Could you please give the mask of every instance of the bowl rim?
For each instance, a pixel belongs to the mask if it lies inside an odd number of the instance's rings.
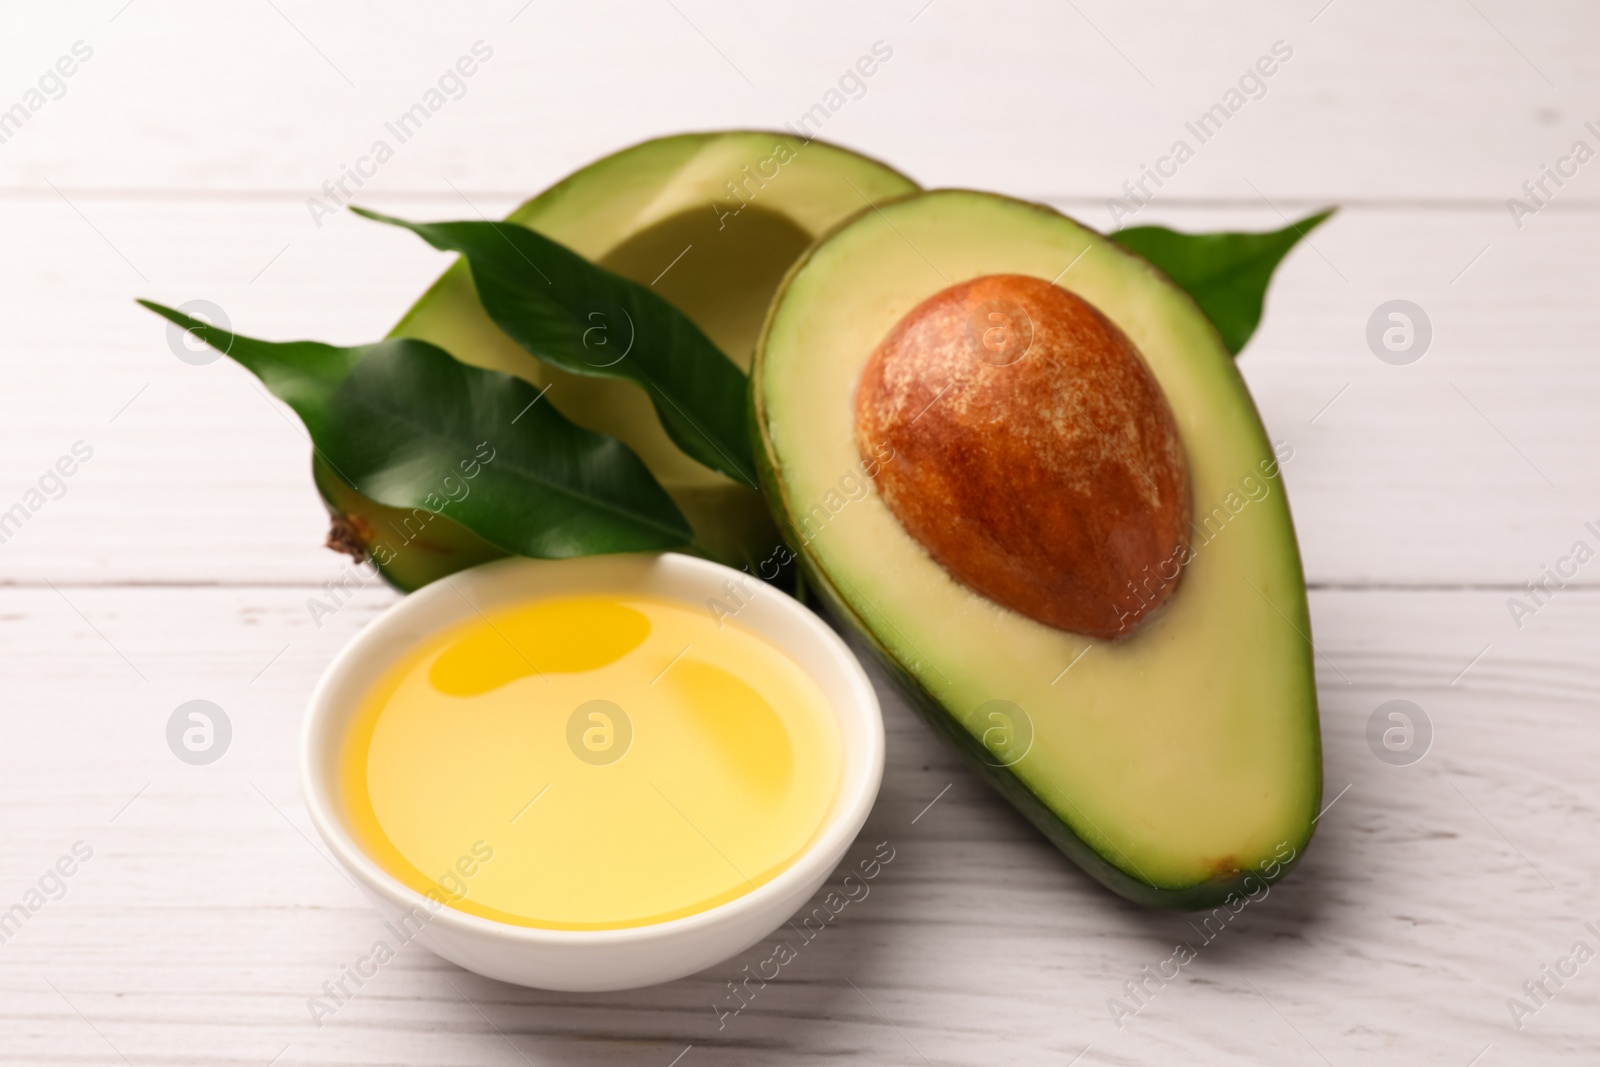
[[[750,625],[759,636],[789,654],[791,645],[811,640],[819,645],[849,696],[844,706],[828,701],[840,725],[843,765],[837,798],[821,829],[798,857],[776,876],[744,894],[707,909],[662,922],[604,930],[564,930],[509,924],[441,905],[389,874],[361,848],[344,826],[320,768],[325,724],[332,716],[349,713],[333,697],[345,678],[374,658],[392,662],[412,647],[409,643],[385,642],[386,634],[419,618],[436,620],[450,600],[459,604],[476,588],[504,581],[507,572],[581,567],[597,572],[599,588],[607,588],[606,572],[639,564],[668,568],[672,577],[702,574],[715,587],[728,578],[751,579],[749,572],[677,552],[617,554],[553,560],[513,557],[496,560],[445,576],[391,604],[359,631],[329,662],[307,701],[300,737],[301,792],[311,821],[341,866],[372,891],[408,912],[419,908],[444,929],[530,947],[568,948],[646,944],[740,922],[807,885],[824,881],[862,828],[878,795],[885,763],[885,736],[880,704],[869,676],[847,644],[824,620],[782,590],[763,584],[760,598],[746,602],[782,616],[784,624],[798,628],[787,639]],[[854,739],[849,718],[859,718],[863,740]],[[436,629],[462,620],[446,615],[447,621],[426,627]],[[849,759],[851,746],[861,746],[858,760]]]

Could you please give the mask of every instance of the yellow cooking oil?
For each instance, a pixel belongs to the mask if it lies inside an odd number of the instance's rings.
[[[634,927],[691,915],[741,896],[785,871],[819,834],[837,797],[843,767],[839,725],[819,685],[783,651],[732,618],[698,605],[634,596],[555,596],[488,611],[421,641],[398,658],[358,707],[339,753],[340,794],[347,820],[368,855],[403,884],[461,911],[512,924],[549,929],[594,930]]]

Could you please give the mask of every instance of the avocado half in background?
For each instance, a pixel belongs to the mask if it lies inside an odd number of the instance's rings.
[[[916,184],[883,164],[828,144],[765,131],[679,135],[648,141],[598,160],[516,209],[506,220],[529,227],[618,274],[651,287],[689,316],[741,369],[747,369],[771,297],[791,264],[824,232],[872,202],[916,191]],[[512,373],[540,386],[555,385],[548,399],[573,423],[620,438],[640,456],[688,519],[699,541],[723,562],[755,564],[771,554],[778,535],[759,492],[698,464],[671,444],[643,391],[628,381],[572,375],[535,360],[498,329],[482,309],[465,262],[456,262],[420,299],[389,334],[431,341],[467,364]],[[335,521],[328,543],[363,558],[375,542],[405,546],[374,562],[389,583],[407,592],[456,571],[506,554],[449,517],[430,515],[422,526],[414,512],[371,502],[314,458],[313,477]],[[607,339],[622,352],[627,338]]]
[[[1057,846],[1109,888],[1137,902],[1166,907],[1205,907],[1280,877],[1310,837],[1321,794],[1320,740],[1304,579],[1275,455],[1244,384],[1213,326],[1188,296],[1146,261],[1047,207],[971,191],[913,193],[856,215],[814,245],[791,269],[767,315],[751,373],[756,451],[772,507],[816,588],[873,649],[920,709]]]

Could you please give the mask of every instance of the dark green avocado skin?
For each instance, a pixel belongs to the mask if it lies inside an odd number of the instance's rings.
[[[1036,827],[1060,851],[1107,889],[1130,901],[1153,908],[1194,911],[1241,904],[1284,877],[1298,861],[1316,828],[1314,821],[1302,841],[1286,843],[1294,850],[1288,859],[1269,865],[1276,869],[1236,871],[1191,885],[1162,886],[1134,877],[1108,862],[1053,812],[1036,793],[1005,768],[991,763],[991,753],[968,731],[887,651],[814,561],[790,519],[763,430],[754,387],[750,391],[750,421],[759,480],[781,534],[800,563],[808,590],[821,599],[836,627],[841,626],[857,645],[867,647],[922,719],[962,753],[970,767]],[[1320,760],[1315,796],[1321,796]]]

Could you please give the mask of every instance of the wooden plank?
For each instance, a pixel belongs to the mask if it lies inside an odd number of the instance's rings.
[[[9,416],[0,423],[0,508],[10,507],[78,439],[95,455],[0,551],[9,580],[322,582],[338,571],[339,559],[319,549],[326,520],[309,484],[307,443],[294,418],[226,359],[202,367],[182,363],[167,347],[164,324],[131,302],[139,294],[177,303],[199,296],[220,303],[240,331],[272,338],[310,337],[348,344],[379,337],[447,260],[410,236],[346,216],[315,230],[294,201],[164,200],[94,196],[71,205],[55,198],[0,198],[0,225],[26,254],[0,261],[0,286],[14,298],[0,326],[0,390]],[[1287,260],[1269,298],[1264,326],[1240,362],[1272,434],[1293,444],[1296,458],[1285,468],[1311,582],[1400,584],[1523,583],[1565,552],[1596,514],[1600,472],[1591,461],[1592,411],[1600,407],[1600,367],[1591,355],[1597,312],[1565,294],[1589,275],[1600,215],[1569,212],[1536,217],[1520,233],[1494,209],[1410,210],[1354,207],[1338,216]],[[1367,320],[1381,303],[1399,296],[1421,304],[1433,322],[1433,345],[1417,364],[1381,363],[1365,342]],[[1193,229],[1273,227],[1283,220],[1269,207],[1151,207],[1149,219]],[[470,213],[462,202],[383,200],[384,207],[421,218]],[[476,208],[498,214],[512,201],[479,199]],[[1093,203],[1063,202],[1093,220]]]
[[[1600,984],[1586,967],[1516,1031],[1505,1002],[1589,934],[1597,872],[1583,842],[1600,814],[1589,771],[1600,754],[1590,720],[1600,686],[1592,655],[1600,593],[1565,591],[1521,631],[1507,630],[1497,592],[1331,592],[1314,593],[1329,809],[1298,873],[1205,938],[1183,915],[1145,912],[1100,891],[997,800],[886,690],[890,761],[881,798],[855,852],[887,840],[896,853],[869,891],[722,1027],[713,1005],[771,946],[669,986],[597,996],[540,993],[478,979],[409,947],[319,1029],[305,1002],[371,946],[381,926],[316,844],[295,790],[299,710],[327,659],[392,596],[368,589],[317,630],[304,605],[313,588],[69,589],[12,589],[0,627],[9,667],[7,744],[0,749],[0,800],[7,808],[0,906],[8,906],[80,838],[95,854],[0,952],[0,1062],[82,1064],[118,1062],[110,1046],[135,1063],[278,1064],[666,1063],[692,1044],[681,1064],[1069,1062],[1088,1044],[1080,1063],[1331,1061],[1466,1063],[1492,1043],[1492,1062],[1588,1063],[1600,1034]],[[236,729],[228,755],[209,768],[182,765],[165,749],[164,722],[177,703],[200,696],[224,706]],[[1437,731],[1431,752],[1408,768],[1380,764],[1366,745],[1367,720],[1379,703],[1401,696],[1422,705]],[[1183,940],[1199,955],[1118,1029],[1107,1004]]]
[[[1589,47],[1598,28],[1593,5],[1567,0],[1526,10],[1504,0],[1377,5],[1309,0],[1289,7],[1260,0],[1222,7],[1091,2],[999,8],[917,0],[867,8],[838,1],[760,14],[721,0],[637,7],[614,3],[555,7],[514,0],[456,11],[413,3],[386,7],[384,15],[297,0],[238,8],[186,3],[29,6],[6,14],[0,44],[7,107],[79,39],[95,53],[0,151],[0,183],[12,188],[279,189],[306,198],[385,138],[396,153],[370,181],[380,191],[446,190],[441,174],[464,187],[516,193],[542,185],[614,148],[673,128],[776,127],[830,104],[824,135],[891,159],[925,182],[1009,189],[1028,196],[1106,196],[1185,137],[1197,151],[1172,184],[1174,196],[1255,199],[1243,176],[1273,196],[1327,199],[1469,199],[1498,204],[1581,136],[1598,80]],[[1278,40],[1294,52],[1211,140],[1202,144],[1183,126],[1219,102]],[[405,144],[385,130],[481,39],[493,53]],[[871,78],[832,99],[841,78],[879,40],[894,53]],[[1590,180],[1562,196],[1599,198]]]

